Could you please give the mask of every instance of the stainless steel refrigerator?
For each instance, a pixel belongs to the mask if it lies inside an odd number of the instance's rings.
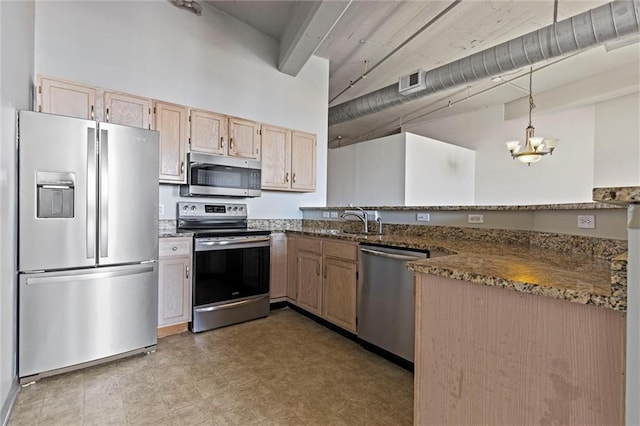
[[[155,131],[21,110],[18,116],[19,201],[18,228],[18,373],[21,383],[109,359],[154,349],[157,342],[158,172],[159,137]]]

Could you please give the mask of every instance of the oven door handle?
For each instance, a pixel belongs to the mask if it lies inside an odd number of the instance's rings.
[[[270,241],[270,237],[263,237],[261,238],[254,238],[239,240],[217,241],[208,241],[202,242],[200,241],[196,242],[200,245],[209,246],[216,246],[234,244],[246,244],[258,242],[263,242]]]
[[[244,240],[214,241],[198,241],[196,238],[195,247],[195,252],[213,251],[237,249],[243,249],[265,247],[270,247],[270,237],[262,237],[260,238],[252,238]]]
[[[205,307],[207,308],[196,308],[195,311],[199,313],[204,312],[210,312],[220,310],[235,308],[237,307],[254,303],[259,300],[266,298],[269,295],[262,295],[254,298],[224,304],[224,305]]]

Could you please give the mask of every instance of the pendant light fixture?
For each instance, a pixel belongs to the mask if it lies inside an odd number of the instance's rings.
[[[534,135],[535,130],[531,119],[532,111],[535,106],[532,94],[532,76],[533,70],[531,66],[530,72],[529,93],[529,122],[525,132],[525,141],[522,145],[520,141],[510,141],[505,143],[513,159],[517,159],[520,161],[529,165],[538,161],[545,155],[552,154],[559,139],[550,138],[546,138]]]

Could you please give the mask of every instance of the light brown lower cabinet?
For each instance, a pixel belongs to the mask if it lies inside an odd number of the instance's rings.
[[[356,333],[356,315],[357,271],[357,244],[347,243],[325,240],[323,251],[324,272],[323,287],[323,318],[351,332]]]
[[[167,335],[166,328],[174,332],[186,330],[187,323],[191,320],[191,298],[192,238],[177,237],[175,238],[161,238],[159,244],[159,258],[158,319],[159,335]],[[182,327],[174,327],[179,324]]]
[[[270,298],[271,302],[275,302],[283,300],[287,295],[287,239],[285,233],[272,233],[271,237],[270,290]]]
[[[297,284],[296,289],[295,299],[289,298],[296,305],[330,322],[351,332],[356,333],[357,249],[357,244],[313,237],[295,236],[295,249],[289,239],[289,262],[295,261],[295,268],[290,264],[289,271],[296,271],[288,276],[290,280],[295,279]],[[295,259],[291,253],[291,250],[295,250]]]
[[[416,277],[416,354],[414,384],[414,425],[468,424],[505,425],[530,424],[624,425],[625,347],[625,315],[618,311],[447,278],[418,273]]]
[[[298,284],[297,275],[297,237],[288,233],[287,238],[287,284],[286,295],[289,302],[295,303],[297,296],[297,282]]]

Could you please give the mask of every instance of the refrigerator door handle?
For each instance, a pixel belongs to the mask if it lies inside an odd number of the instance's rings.
[[[91,127],[87,129],[87,183],[86,194],[87,198],[86,207],[86,259],[95,258],[96,210],[96,191],[97,187],[96,178],[96,129]]]
[[[109,183],[108,160],[108,131],[100,129],[100,134],[100,189],[100,227],[100,257],[104,258],[108,257],[108,229],[109,217],[108,219],[109,209],[108,201],[109,195]]]
[[[71,281],[83,281],[110,278],[140,274],[144,273],[153,272],[155,266],[150,264],[127,266],[115,268],[111,268],[107,271],[93,270],[97,272],[85,272],[77,274],[70,273],[53,276],[30,276],[26,278],[25,285],[32,285],[56,283],[67,283]]]

